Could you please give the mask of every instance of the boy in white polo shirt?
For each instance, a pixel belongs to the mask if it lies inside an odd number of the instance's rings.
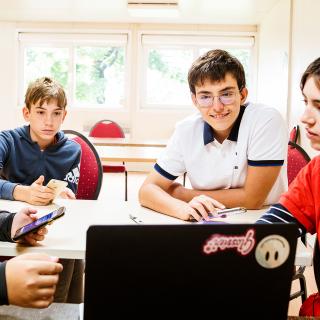
[[[166,214],[185,220],[192,218],[197,220],[208,219],[208,213],[216,208],[233,207],[239,206],[251,209],[259,208],[264,204],[271,204],[277,202],[281,193],[287,189],[286,162],[288,137],[285,124],[279,112],[274,108],[256,104],[245,103],[248,94],[243,66],[237,59],[224,50],[212,50],[197,59],[192,65],[189,71],[188,80],[193,103],[199,112],[179,122],[163,154],[159,159],[141,187],[139,193],[139,198],[141,205]],[[192,189],[185,188],[174,180],[186,172],[191,183]]]

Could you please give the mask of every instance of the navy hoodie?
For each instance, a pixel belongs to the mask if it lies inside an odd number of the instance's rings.
[[[56,143],[47,147],[45,150],[41,151],[39,145],[31,140],[29,125],[14,129],[0,132],[0,199],[6,199],[13,200],[13,190],[17,184],[30,185],[42,175],[45,177],[44,185],[48,183],[51,178],[68,181],[68,187],[76,194],[79,177],[80,173],[79,168],[81,153],[80,145],[66,137],[62,131],[56,133]]]

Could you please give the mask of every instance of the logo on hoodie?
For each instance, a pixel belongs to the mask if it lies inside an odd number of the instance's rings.
[[[64,180],[70,183],[74,184],[78,184],[80,175],[80,167],[79,165],[76,167],[71,171],[67,173],[65,178]]]

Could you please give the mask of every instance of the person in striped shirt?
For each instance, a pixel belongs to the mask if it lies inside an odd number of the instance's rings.
[[[298,174],[295,179],[290,185],[288,191],[281,195],[279,202],[271,207],[256,223],[275,223],[279,222],[292,223],[297,223],[299,230],[299,234],[302,235],[308,232],[312,234],[317,233],[319,239],[320,229],[320,154],[311,160]],[[308,66],[301,79],[300,86],[302,93],[304,102],[306,107],[300,121],[305,125],[307,138],[308,138],[313,149],[320,151],[320,58],[317,58]]]

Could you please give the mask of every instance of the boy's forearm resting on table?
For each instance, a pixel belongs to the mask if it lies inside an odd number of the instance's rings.
[[[186,207],[186,203],[178,199],[174,198],[167,192],[160,187],[154,184],[146,184],[141,187],[139,194],[139,200],[141,205],[162,213],[172,216],[181,218],[182,219],[188,219],[188,214],[183,214],[183,207]]]
[[[216,190],[201,190],[189,189],[184,187],[181,185],[171,189],[171,196],[175,198],[183,201],[188,202],[196,196],[202,195],[206,195],[218,201],[223,204],[228,208],[235,207],[244,207],[248,209],[260,209],[263,204],[265,199],[264,195],[259,197],[260,196],[252,196],[243,188],[230,189]]]
[[[13,191],[12,198],[15,200],[22,201],[26,201],[28,197],[29,193],[29,189],[28,186],[18,185],[17,184]]]
[[[14,190],[17,185],[16,183],[12,183],[12,182],[6,180],[0,179],[0,198],[2,199],[11,200],[15,199],[13,198],[13,194]]]
[[[24,201],[30,204],[37,205],[46,205],[50,203],[53,199],[54,197],[54,193],[51,189],[44,187],[46,186],[38,185],[35,181],[31,186],[27,186],[19,185],[16,186],[13,192],[13,199],[16,200],[20,201]]]
[[[230,189],[210,190],[204,190],[188,189],[177,183],[174,183],[168,191],[175,198],[188,202],[193,198],[202,194],[206,195],[218,201],[228,207],[244,207],[248,209],[260,209],[264,203],[278,176],[282,166],[274,167],[257,167],[249,166],[245,183],[243,187]]]

